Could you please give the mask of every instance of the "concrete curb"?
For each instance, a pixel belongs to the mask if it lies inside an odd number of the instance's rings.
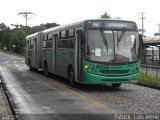
[[[140,82],[136,85],[141,85],[142,86],[151,88],[155,89],[160,90],[160,86],[157,86],[153,84],[149,84],[142,82]]]
[[[154,68],[157,69],[155,68],[160,69],[160,66],[155,66],[143,64],[139,65],[142,67],[150,68]]]

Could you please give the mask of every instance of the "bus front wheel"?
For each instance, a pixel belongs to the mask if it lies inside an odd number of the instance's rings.
[[[120,84],[113,83],[112,86],[115,87],[120,87],[122,85]]]
[[[76,87],[76,83],[74,73],[74,71],[72,67],[69,69],[68,75],[69,83],[72,87]]]

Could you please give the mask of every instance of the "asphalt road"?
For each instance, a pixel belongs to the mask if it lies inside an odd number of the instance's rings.
[[[62,82],[62,83],[58,82],[52,78],[46,78],[43,74],[42,72],[30,72],[24,62],[24,58],[22,58],[6,54],[0,52],[0,71],[7,88],[10,93],[19,113],[22,120],[48,120],[52,119],[65,120],[75,119],[79,120],[83,118],[84,119],[94,119],[96,120],[97,118],[104,119],[112,117],[113,116],[106,116],[106,114],[110,114],[116,112],[116,111],[111,108],[107,108],[102,106],[100,103],[95,100],[83,95],[82,94],[71,89],[67,87],[68,85]],[[61,79],[59,78],[55,77],[57,78],[55,79]]]
[[[148,114],[160,114],[160,94],[159,90],[149,88],[136,85],[123,85],[119,88],[114,88],[108,85],[95,86],[91,86],[81,85],[77,88],[73,88],[69,86],[67,81],[63,78],[56,76],[51,76],[50,78],[46,78],[42,72],[30,72],[28,68],[24,62],[24,58],[17,57],[0,52],[0,72],[7,87],[11,95],[19,113],[22,120],[54,120],[52,119],[59,120],[90,120],[88,119],[97,120],[109,120],[116,119],[115,114]]]

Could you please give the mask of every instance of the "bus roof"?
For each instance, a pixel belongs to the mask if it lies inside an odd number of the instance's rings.
[[[43,31],[38,32],[30,35],[26,37],[26,39],[32,37],[36,36],[38,33],[43,33],[41,32],[46,33],[48,33],[53,31],[62,30],[62,29],[75,27],[84,26],[86,22],[93,21],[113,21],[117,22],[115,21],[120,22],[127,22],[136,23],[133,21],[123,20],[119,20],[105,19],[88,19],[86,20],[85,20],[73,23],[65,25],[55,27],[47,29]]]
[[[43,33],[43,31],[39,31],[41,32],[37,32],[30,35],[26,36],[26,40],[27,39],[37,36],[39,33]]]
[[[120,20],[104,19],[88,19],[86,20],[85,20],[78,22],[73,23],[65,25],[59,26],[44,30],[44,33],[47,33],[52,31],[61,30],[62,29],[75,27],[84,26],[86,22],[91,21],[113,21],[117,22],[115,21],[120,22],[129,22],[136,23],[134,21]]]
[[[74,27],[83,26],[85,22],[86,21],[79,21],[81,22],[77,22],[65,25],[55,27],[48,29],[44,30],[44,33],[48,33],[47,32],[59,30],[70,27]]]

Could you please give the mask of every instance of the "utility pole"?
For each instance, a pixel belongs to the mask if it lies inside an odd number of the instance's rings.
[[[142,15],[141,18],[138,18],[142,20],[142,38],[144,35],[144,18],[145,20],[144,14],[146,13],[142,12],[138,13]]]
[[[25,19],[26,21],[26,28],[27,26],[27,20],[35,15],[34,13],[30,12],[22,12],[18,13],[18,15],[22,15]]]

